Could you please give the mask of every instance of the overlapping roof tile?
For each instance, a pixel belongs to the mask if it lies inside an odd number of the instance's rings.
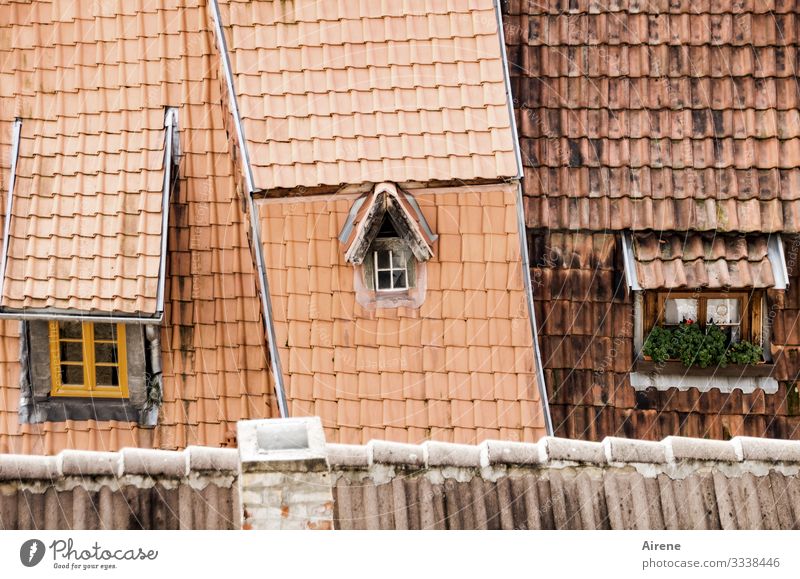
[[[767,288],[775,285],[775,279],[771,262],[768,256],[768,235],[751,235],[747,236],[709,233],[687,233],[659,234],[651,233],[633,234],[633,251],[639,283],[643,289],[666,288],[707,288],[711,289],[734,288]]]
[[[161,243],[165,135],[164,124],[165,110],[161,97],[162,83],[167,80],[170,54],[163,18],[153,3],[144,3],[124,16],[101,3],[55,3],[37,3],[33,9],[14,3],[3,7],[8,22],[15,23],[0,56],[8,81],[2,95],[4,115],[12,111],[22,123],[2,306],[9,309],[54,309],[153,315],[156,309]]]
[[[518,174],[504,80],[504,68],[493,0],[446,2],[439,0],[337,2],[260,0],[252,1],[231,0],[221,5],[234,75],[234,81],[256,187],[264,189],[390,181],[394,182],[512,177]]]
[[[534,441],[545,432],[542,406],[536,385],[532,340],[523,284],[514,185],[493,184],[471,187],[415,190],[414,195],[426,220],[438,234],[431,259],[417,264],[419,279],[424,279],[425,299],[420,307],[375,308],[357,287],[363,283],[363,271],[345,260],[344,246],[336,239],[356,198],[352,196],[307,196],[302,198],[262,200],[258,205],[277,336],[292,416],[319,415],[332,441],[352,443],[377,438],[413,443],[428,439],[471,443],[488,437]]]
[[[528,225],[534,227],[576,227],[586,229],[634,229],[748,231],[800,231],[800,93],[797,82],[798,17],[794,2],[690,3],[616,2],[609,5],[584,0],[567,4],[558,0],[523,2],[509,1],[505,21],[512,89],[517,110],[528,203]]]

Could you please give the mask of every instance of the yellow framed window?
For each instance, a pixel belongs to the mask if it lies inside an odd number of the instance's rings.
[[[51,396],[62,396],[104,398],[128,398],[125,324],[90,323],[67,321],[50,321],[49,328],[52,387]]]

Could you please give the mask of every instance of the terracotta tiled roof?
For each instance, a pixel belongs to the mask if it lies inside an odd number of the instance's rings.
[[[585,229],[631,229],[750,231],[800,231],[800,93],[797,82],[798,18],[795,2],[644,2],[623,0],[609,4],[583,0],[566,4],[560,0],[533,2],[511,0],[507,5],[506,28],[512,89],[517,107],[530,227],[579,227]]]
[[[499,39],[493,0],[448,3],[442,0],[395,1],[285,2],[277,0],[229,1],[221,6],[228,36],[236,90],[256,186],[264,189],[391,181],[395,182],[509,177],[517,175]]]
[[[356,296],[354,266],[346,262],[343,247],[336,238],[356,197],[340,196],[264,200],[258,204],[276,328],[292,416],[320,415],[330,440],[349,443],[378,438],[404,442],[420,442],[427,439],[473,443],[488,437],[533,441],[544,434],[542,408],[536,384],[531,331],[523,284],[514,185],[486,185],[478,187],[415,190],[415,196],[428,223],[438,235],[432,259],[424,263],[427,288],[425,300],[419,308],[363,308]]]
[[[31,49],[49,55],[44,45],[54,45],[53,50],[67,50],[61,37],[72,38],[76,26],[83,27],[85,14],[93,24],[79,37],[89,39],[78,47],[95,54],[94,38],[116,31],[123,38],[108,42],[107,58],[138,63],[117,65],[140,73],[158,65],[133,91],[124,88],[139,76],[98,76],[98,83],[107,83],[115,88],[81,90],[92,98],[102,93],[109,99],[136,97],[136,102],[157,112],[139,113],[128,99],[129,115],[123,115],[131,130],[123,133],[131,148],[140,138],[163,152],[163,119],[165,106],[178,107],[181,149],[180,179],[170,214],[164,322],[160,332],[164,381],[159,425],[152,429],[139,428],[128,422],[73,421],[20,425],[17,411],[20,398],[18,321],[0,321],[0,452],[53,454],[64,448],[115,450],[128,445],[172,449],[197,444],[218,446],[229,443],[239,419],[271,417],[277,415],[255,276],[241,201],[237,195],[237,172],[231,156],[225,126],[213,32],[205,5],[187,6],[174,0],[137,4],[135,8],[122,4],[31,1],[0,3],[0,26],[10,23],[14,31],[10,37],[17,42],[10,57],[5,51],[0,56],[2,74],[14,69],[20,81],[0,82],[0,164],[4,193],[8,172],[10,120],[49,95],[23,91],[33,72],[5,67],[5,62],[25,62]],[[74,93],[70,83],[87,69],[83,66],[73,67],[69,62],[48,78],[66,96]],[[137,131],[152,113],[158,136]],[[140,177],[120,172],[134,186]],[[49,24],[51,17],[64,19],[65,23]],[[93,125],[112,132],[112,126]],[[6,36],[0,27],[0,45]]]
[[[666,234],[644,233],[633,235],[633,251],[639,284],[643,289],[666,288],[767,288],[775,285],[775,279],[768,255],[768,235],[738,235],[707,233],[676,233]]]
[[[22,118],[22,134],[13,203],[8,264],[1,305],[8,308],[52,308],[88,311],[151,314],[155,313],[161,248],[165,108],[160,93],[171,55],[170,47],[160,41],[165,25],[154,6],[144,6],[119,21],[129,32],[121,35],[112,10],[104,4],[36,2],[33,10],[14,3],[4,5],[2,21],[15,24],[0,52],[4,75],[3,116]]]

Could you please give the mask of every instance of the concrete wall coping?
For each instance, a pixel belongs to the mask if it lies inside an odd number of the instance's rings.
[[[173,451],[131,448],[124,448],[117,452],[66,450],[54,456],[0,454],[0,481],[41,480],[51,480],[66,477],[107,476],[120,477],[128,475],[136,475],[163,478],[185,478],[194,472],[206,474],[210,472],[229,475],[238,473],[238,452],[234,449],[192,446],[183,451]]]
[[[624,464],[670,464],[703,461],[723,463],[759,462],[800,464],[800,441],[736,437],[729,441],[721,441],[669,436],[660,442],[608,437],[601,442],[592,442],[551,437],[546,437],[535,443],[524,443],[509,441],[487,440],[477,446],[430,441],[417,445],[372,440],[367,445],[327,445],[329,463],[333,468],[363,467],[375,464],[383,464],[411,468],[452,467],[471,468],[501,466],[546,466],[555,463],[581,463],[617,466]],[[419,450],[423,450],[423,461],[420,460]]]
[[[475,468],[497,466],[535,466],[555,463],[624,464],[661,464],[700,461],[723,463],[759,462],[766,463],[800,464],[800,441],[736,437],[729,441],[721,441],[679,437],[668,437],[658,442],[609,437],[601,443],[546,437],[535,443],[488,440],[479,445],[468,445],[431,441],[416,445],[374,440],[365,445],[325,444],[323,454],[333,468],[367,468],[375,463],[415,469],[438,467]],[[169,478],[185,478],[193,472],[235,474],[239,471],[239,456],[235,449],[190,446],[184,452],[133,448],[125,448],[118,452],[108,452],[65,450],[55,456],[0,454],[0,481],[49,480],[71,476],[117,476],[134,475]]]

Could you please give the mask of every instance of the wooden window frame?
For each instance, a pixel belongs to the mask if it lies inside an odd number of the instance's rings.
[[[97,341],[94,335],[94,323],[88,322],[82,322],[82,361],[84,381],[83,385],[65,384],[61,383],[61,368],[62,364],[60,344],[63,340],[59,335],[59,321],[50,321],[49,326],[51,374],[51,396],[66,397],[80,397],[124,399],[129,398],[127,364],[127,357],[125,324],[113,324],[116,328],[117,363],[96,363],[95,358],[95,345]],[[98,386],[96,382],[96,369],[98,365],[105,366],[116,366],[119,386]]]
[[[741,299],[741,325],[740,340],[747,340],[762,346],[762,313],[764,294],[764,290],[740,291],[692,291],[656,290],[644,292],[644,332],[645,338],[656,325],[664,326],[665,310],[665,300],[670,299],[698,299],[698,313],[696,322],[702,327],[706,326],[707,299]]]
[[[364,260],[364,268],[365,280],[367,288],[373,291],[378,295],[392,295],[408,293],[416,287],[416,269],[417,261],[413,254],[402,239],[393,237],[391,238],[376,238],[371,245],[369,258]],[[377,251],[389,251],[395,253],[401,253],[405,254],[406,262],[405,268],[406,276],[406,287],[402,288],[386,288],[378,289],[378,279],[377,256]]]

